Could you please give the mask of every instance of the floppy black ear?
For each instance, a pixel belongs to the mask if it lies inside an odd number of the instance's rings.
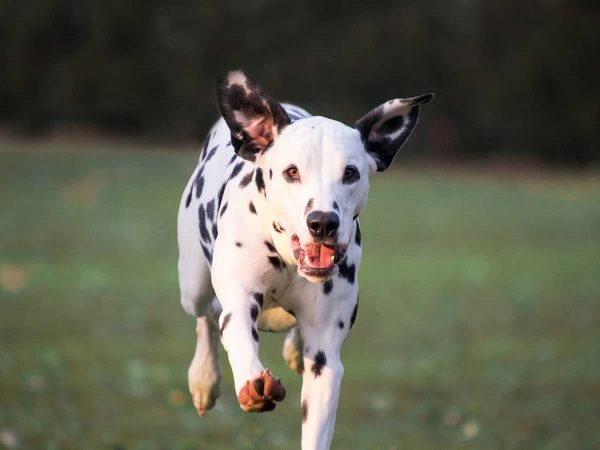
[[[427,103],[433,98],[435,94],[426,94],[421,96],[407,99],[397,99],[391,100],[375,108],[356,122],[355,127],[360,133],[366,150],[375,160],[377,164],[377,171],[382,171],[388,168],[397,152],[410,135],[417,122],[420,105]]]
[[[256,84],[247,78],[242,71],[232,71],[223,79],[218,82],[217,89],[217,100],[219,109],[231,131],[231,140],[236,153],[241,157],[254,162],[258,154],[269,148],[275,139],[290,122],[289,117],[281,105],[267,94]]]

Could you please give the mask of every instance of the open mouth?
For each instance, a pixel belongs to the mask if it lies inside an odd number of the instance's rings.
[[[342,261],[345,256],[346,247],[341,246],[334,243],[314,242],[302,247],[297,235],[292,235],[292,247],[294,256],[301,272],[311,277],[325,279],[330,276],[336,264]]]

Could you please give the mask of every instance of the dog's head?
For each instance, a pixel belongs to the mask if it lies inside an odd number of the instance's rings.
[[[241,72],[235,71],[219,82],[217,90],[219,110],[231,130],[231,140],[236,152],[239,156],[256,164],[262,179],[257,189],[263,188],[273,215],[273,225],[277,231],[285,234],[301,275],[312,282],[323,282],[332,276],[338,263],[342,261],[352,238],[353,223],[366,203],[369,185],[369,175],[376,171],[383,171],[390,165],[396,153],[409,136],[417,122],[419,106],[433,99],[433,93],[413,98],[391,100],[375,108],[356,122],[354,128],[324,117],[308,117],[292,123],[283,107]]]

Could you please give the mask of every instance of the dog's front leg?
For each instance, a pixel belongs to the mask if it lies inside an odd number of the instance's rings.
[[[222,342],[228,356],[229,362],[233,372],[235,387],[240,406],[246,411],[253,412],[262,412],[271,410],[275,408],[275,403],[284,399],[285,395],[285,388],[261,363],[258,356],[259,344],[259,338],[256,326],[256,320],[263,302],[263,293],[258,291],[244,292],[229,288],[221,300],[223,311],[219,320],[219,324]]]
[[[341,346],[349,331],[353,311],[356,305],[358,288],[355,284],[344,297],[317,297],[308,313],[298,316],[300,330],[304,343],[304,367],[301,400],[302,426],[302,450],[328,450],[332,439],[335,423],[342,377],[344,370],[340,357]],[[345,282],[337,280],[339,284]]]

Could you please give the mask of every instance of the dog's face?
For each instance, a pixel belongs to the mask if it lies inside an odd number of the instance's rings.
[[[320,281],[329,278],[337,263],[343,259],[351,238],[353,223],[366,202],[369,185],[368,174],[375,169],[375,162],[365,150],[358,131],[341,123],[322,117],[312,117],[299,120],[286,127],[274,141],[272,146],[258,162],[266,175],[268,201],[276,217],[288,236],[300,273],[308,279]]]
[[[416,123],[420,104],[428,102],[434,96],[430,94],[416,98],[392,100],[379,106],[357,121],[354,128],[324,117],[310,117],[291,122],[284,109],[241,72],[232,72],[218,85],[218,101],[220,110],[232,133],[232,143],[238,155],[257,164],[261,170],[264,183],[264,193],[274,216],[274,227],[286,235],[300,274],[311,282],[322,282],[331,277],[350,244],[355,220],[366,203],[370,173],[387,169],[400,146],[410,134]]]

